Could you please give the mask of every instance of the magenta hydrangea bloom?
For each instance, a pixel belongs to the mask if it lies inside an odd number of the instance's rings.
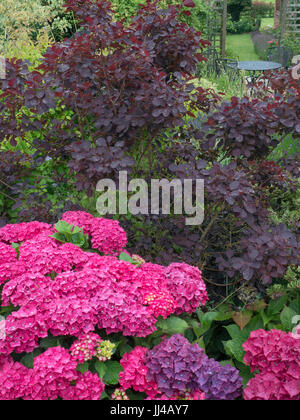
[[[39,311],[36,304],[32,303],[26,306],[22,306],[19,310],[14,312],[6,318],[5,327],[5,340],[0,340],[0,352],[7,355],[12,353],[14,350],[17,354],[22,352],[31,353],[34,349],[38,347],[38,339],[47,337],[48,333],[44,317]]]
[[[285,400],[299,400],[300,380],[291,381],[286,383],[279,379],[275,374],[271,373],[266,373],[262,374],[258,374],[248,382],[246,389],[244,391],[244,400],[276,400],[280,401]]]
[[[134,288],[127,284],[116,283],[102,289],[92,300],[98,308],[98,328],[105,328],[108,334],[113,333],[121,332],[126,336],[131,336],[144,337],[153,333],[156,329],[155,325],[157,320],[149,311],[147,307],[143,305],[142,297]]]
[[[48,350],[35,358],[33,365],[33,370],[31,374],[31,382],[28,393],[27,399],[36,400],[56,400],[65,390],[69,388],[71,382],[77,380],[78,376],[78,372],[76,370],[77,363],[72,360],[68,350],[61,347],[54,347],[48,349]]]
[[[156,383],[152,381],[147,378],[148,369],[145,364],[146,354],[148,350],[146,347],[137,346],[129,353],[125,354],[120,362],[123,368],[123,372],[120,372],[119,377],[119,382],[122,388],[126,390],[132,387],[135,391],[144,392],[150,397],[155,397],[159,392]]]
[[[50,278],[36,272],[26,272],[20,276],[14,278],[4,285],[2,292],[2,306],[8,306],[11,304],[16,307],[25,305],[31,302],[36,302],[42,298],[44,292],[52,286],[52,282]]]
[[[87,334],[80,337],[73,344],[70,349],[70,352],[73,360],[75,360],[80,364],[88,361],[92,359],[96,354],[97,347],[101,344],[102,340],[97,334]]]
[[[96,303],[94,303],[89,299],[79,299],[75,296],[70,296],[65,298],[56,298],[48,305],[46,314],[48,327],[51,334],[55,336],[68,335],[79,337],[84,334],[94,331],[97,323],[97,319],[98,311]]]
[[[0,400],[5,401],[17,400],[25,397],[26,394],[30,385],[30,378],[31,374],[30,370],[23,365],[17,362],[13,362],[12,358],[5,358],[0,356]]]
[[[36,243],[32,242],[30,245],[25,243],[24,246],[20,246],[20,254],[19,261],[25,266],[26,270],[38,272],[44,275],[51,274],[52,272],[56,273],[60,273],[71,270],[73,266],[68,257],[69,256],[69,252],[63,249],[57,248],[50,246],[43,247],[38,250]]]
[[[75,385],[70,385],[67,388],[60,391],[60,395],[63,400],[73,400],[77,401],[81,400],[92,401],[99,401],[103,392],[105,388],[105,384],[101,382],[101,380],[97,374],[92,374],[91,372],[87,372],[83,374],[78,373]]]
[[[33,238],[39,234],[45,232],[50,235],[52,232],[52,227],[51,225],[35,221],[34,222],[15,224],[9,224],[5,226],[0,229],[0,241],[8,243],[18,243],[23,242],[29,240]]]
[[[274,329],[270,331],[258,330],[252,332],[249,339],[243,346],[246,352],[244,359],[245,364],[249,365],[252,372],[259,371],[258,375],[248,383],[245,393],[245,399],[267,399],[287,400],[300,399],[300,339],[290,334]]]
[[[92,247],[107,255],[119,255],[126,246],[127,244],[127,237],[126,233],[120,226],[118,221],[101,218],[96,218],[93,222],[90,232],[91,237]]]
[[[65,272],[57,276],[53,281],[51,285],[51,289],[57,298],[74,297],[78,299],[84,299],[91,298],[102,288],[114,282],[114,278],[109,274],[105,270],[101,271],[94,269],[85,268],[84,270],[78,271],[71,271]]]
[[[161,316],[165,319],[171,314],[175,312],[176,308],[176,304],[173,298],[169,292],[165,291],[157,292],[145,293],[144,304],[149,306],[150,312],[156,317]]]
[[[193,267],[184,263],[173,263],[164,271],[167,279],[167,288],[171,293],[177,304],[177,308],[176,312],[180,314],[184,312],[189,313],[193,313],[200,305],[204,306],[208,299],[206,288],[205,284],[202,279],[201,272],[197,267]]]
[[[0,286],[6,282],[12,280],[26,272],[26,268],[24,264],[23,264],[18,261],[14,262],[10,262],[6,263],[0,265]]]
[[[294,377],[295,373],[300,377],[300,340],[295,338],[291,335],[279,330],[264,331],[263,329],[251,332],[250,339],[242,346],[246,352],[244,359],[245,364],[249,365],[252,372],[256,371],[265,372],[270,372],[283,377]]]
[[[0,242],[0,265],[8,263],[12,263],[17,261],[17,254],[16,250],[9,245],[5,244]]]
[[[91,229],[92,225],[94,222],[95,218],[90,214],[83,211],[67,211],[69,212],[65,212],[62,216],[61,219],[71,225],[79,227],[83,229],[83,233],[89,235],[91,234]]]
[[[133,278],[137,270],[137,267],[128,262],[120,260],[118,258],[110,256],[101,256],[94,253],[89,259],[87,263],[84,268],[85,269],[89,268],[108,273],[109,277],[113,278],[117,281],[127,281],[134,282]]]

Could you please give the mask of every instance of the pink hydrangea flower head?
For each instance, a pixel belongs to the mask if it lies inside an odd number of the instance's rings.
[[[197,267],[193,267],[184,263],[174,263],[164,270],[167,278],[167,287],[177,304],[177,313],[180,314],[184,312],[189,313],[193,313],[200,305],[204,306],[208,299],[205,283],[202,279],[201,272]]]
[[[17,362],[15,364],[11,358],[7,358],[1,366],[0,371],[0,400],[10,401],[15,400],[24,399],[30,385],[31,371],[23,365]]]
[[[125,261],[119,260],[118,258],[110,256],[101,256],[94,254],[89,260],[85,266],[85,268],[89,268],[96,269],[100,271],[107,272],[110,277],[114,278],[118,282],[122,281],[126,281],[130,282],[134,281],[133,278],[137,270],[137,267],[130,263]]]
[[[34,302],[25,306],[23,306],[18,310],[13,312],[6,319],[5,325],[6,333],[5,340],[0,340],[0,352],[6,354],[10,354],[14,351],[17,353],[31,353],[34,349],[38,347],[38,339],[47,337],[47,328],[44,317],[39,311]]]
[[[4,285],[2,292],[2,306],[8,306],[11,304],[16,307],[25,305],[31,302],[35,302],[40,299],[43,294],[52,284],[51,279],[39,273],[35,272],[26,272],[20,276],[14,278]]]
[[[72,360],[68,350],[61,347],[53,347],[55,348],[50,348],[34,359],[33,368],[31,388],[31,400],[56,400],[64,390],[68,389],[71,382],[76,380],[78,377],[78,372],[76,371],[77,361]]]
[[[48,327],[51,334],[55,336],[68,335],[77,337],[94,331],[97,323],[97,319],[98,309],[96,305],[92,303],[90,299],[79,299],[73,296],[62,298],[58,298],[49,304],[47,313],[48,319]]]
[[[0,242],[0,265],[8,263],[12,263],[17,261],[17,253],[15,249],[8,245]]]
[[[125,354],[120,362],[124,370],[119,375],[119,382],[122,388],[126,390],[132,387],[135,391],[144,392],[150,397],[153,397],[159,394],[157,386],[154,382],[148,380],[147,377],[148,370],[145,364],[145,356],[148,350],[146,347],[137,346],[129,353]]]
[[[51,232],[47,231],[40,233],[31,239],[26,241],[21,244],[20,249],[21,252],[25,252],[26,248],[32,249],[36,249],[36,252],[45,248],[58,248],[61,243],[55,240],[55,239],[51,237],[54,232],[53,229]]]
[[[101,218],[98,218],[93,221],[90,232],[91,236],[92,247],[107,255],[119,255],[124,248],[126,247],[127,243],[127,237],[126,233],[120,226],[118,221]]]
[[[134,290],[129,283],[122,284],[120,283],[115,283],[115,285],[111,285],[104,288],[93,298],[93,301],[98,308],[98,329],[106,329],[107,334],[120,332],[124,335],[129,336],[145,337],[151,334],[156,330],[156,319],[142,303],[142,296]]]
[[[90,214],[83,211],[69,211],[67,212],[66,212],[62,215],[61,219],[71,225],[73,225],[79,227],[83,229],[83,233],[86,234],[90,235],[91,233],[91,228],[95,220],[94,216]]]
[[[60,395],[63,400],[76,401],[84,400],[85,401],[99,401],[103,392],[105,388],[105,384],[101,382],[101,380],[97,374],[94,374],[88,371],[87,373],[81,374],[78,373],[75,385],[69,385],[67,388],[60,391]]]
[[[245,391],[245,399],[262,400],[296,400],[300,399],[300,339],[291,334],[274,329],[270,331],[258,330],[252,332],[248,341],[243,346],[246,352],[244,359],[245,364],[250,366],[252,372],[260,371],[249,383]]]
[[[63,254],[70,263],[72,268],[77,270],[81,270],[87,263],[92,254],[87,252],[84,252],[79,246],[69,243],[68,243],[61,245],[59,248],[60,253]]]
[[[141,281],[145,289],[147,289],[151,291],[155,290],[159,291],[162,289],[167,290],[167,279],[165,273],[165,267],[155,264],[149,263],[145,263],[136,270],[135,281]]]
[[[148,305],[151,313],[156,317],[161,316],[165,319],[171,314],[175,312],[177,306],[171,294],[166,291],[160,291],[162,292],[157,292],[146,294],[144,297],[144,305]]]
[[[113,277],[108,273],[105,270],[101,271],[95,269],[85,268],[84,270],[78,271],[68,271],[61,274],[56,277],[53,282],[51,288],[58,298],[69,297],[73,297],[79,299],[86,299],[90,298],[96,294],[103,287],[113,283],[114,281]]]
[[[15,262],[11,262],[5,263],[0,265],[0,286],[6,282],[12,280],[26,272],[26,266],[21,262],[17,261]]]
[[[257,375],[249,381],[247,386],[244,392],[244,400],[269,400],[273,401],[276,400],[280,401],[287,400],[299,400],[300,380],[285,383],[280,380],[275,374],[271,373],[265,373]]]
[[[70,349],[70,354],[71,352],[72,359],[76,360],[80,364],[86,362],[92,359],[96,354],[96,349],[101,345],[102,339],[96,334],[91,333],[81,336],[78,341],[77,339],[73,344]]]
[[[244,359],[245,364],[250,366],[253,372],[259,369],[260,373],[269,372],[273,373],[280,377],[285,378],[291,376],[295,378],[295,374],[300,380],[300,340],[285,332],[274,329],[270,331],[258,330],[251,333],[250,337],[243,347],[246,352]]]
[[[40,248],[38,244],[33,242],[29,244],[26,243],[20,247],[20,255],[19,259],[20,263],[24,264],[26,270],[38,272],[44,275],[52,273],[61,273],[65,271],[70,271],[73,267],[72,260],[69,259],[70,253],[69,248],[63,248],[48,246]]]
[[[18,243],[26,241],[32,239],[40,233],[47,232],[51,235],[52,229],[51,225],[35,221],[34,222],[15,224],[9,224],[0,229],[0,241],[8,243]]]

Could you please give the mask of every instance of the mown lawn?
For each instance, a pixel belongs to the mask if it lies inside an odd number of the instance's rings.
[[[260,29],[261,31],[265,29],[269,26],[273,27],[274,25],[274,18],[263,18],[262,21],[261,25],[261,29]]]
[[[228,35],[227,40],[227,50],[231,52],[237,59],[241,61],[254,60],[259,60],[258,56],[255,52],[250,33],[248,34]]]

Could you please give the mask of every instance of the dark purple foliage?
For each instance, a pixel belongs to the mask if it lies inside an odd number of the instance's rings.
[[[243,156],[248,159],[267,155],[270,147],[277,144],[275,140],[272,140],[272,136],[277,132],[278,125],[273,113],[273,109],[274,105],[254,99],[252,100],[246,97],[241,99],[233,97],[230,102],[224,102],[217,108],[217,112],[210,114],[206,122],[202,127],[205,140],[202,147],[207,150],[216,146],[219,140],[218,146],[223,146],[225,151],[235,157]]]
[[[70,0],[66,5],[69,11],[73,11],[80,21],[81,30],[71,38],[48,48],[37,71],[30,72],[26,64],[19,60],[7,61],[7,79],[1,83],[0,125],[1,129],[0,141],[7,137],[14,146],[17,138],[24,138],[27,132],[39,131],[42,135],[32,141],[38,152],[56,159],[70,160],[69,151],[77,148],[80,141],[84,150],[72,153],[70,166],[78,172],[78,188],[87,187],[82,181],[84,169],[90,183],[89,188],[93,188],[96,176],[105,176],[107,165],[100,165],[95,174],[95,162],[109,155],[108,162],[114,162],[115,169],[124,167],[124,155],[120,153],[121,162],[117,163],[114,151],[107,152],[102,146],[98,147],[99,139],[109,139],[110,145],[122,141],[126,147],[145,139],[149,144],[163,129],[183,125],[183,116],[189,112],[184,104],[188,101],[199,109],[208,110],[219,98],[213,92],[199,88],[195,89],[190,82],[195,74],[198,63],[204,59],[200,53],[207,44],[199,33],[178,19],[182,7],[171,6],[167,9],[160,9],[158,1],[147,2],[128,26],[113,19],[113,12],[108,1]],[[63,116],[62,109],[70,110],[70,119],[66,121]],[[90,152],[93,156],[89,157],[87,141],[91,143]],[[30,115],[24,110],[24,106],[31,111]],[[55,113],[48,112],[55,109]]]
[[[130,174],[131,167],[135,164],[135,160],[129,156],[125,156],[124,142],[120,141],[114,144],[111,139],[97,139],[96,146],[92,148],[90,141],[85,141],[74,143],[65,149],[70,153],[71,158],[68,164],[71,170],[76,176],[76,185],[79,190],[83,190],[92,195],[95,191],[95,186],[97,183],[103,176],[110,179],[117,179],[119,171],[127,170]]]
[[[226,258],[221,257],[217,258],[220,270],[226,270],[227,274],[231,277],[240,273],[246,281],[258,279],[265,285],[270,285],[274,279],[280,278],[284,276],[288,267],[292,265],[299,265],[300,261],[299,249],[300,235],[294,234],[283,224],[271,227],[267,224],[260,226],[253,226],[251,230],[245,231],[237,249],[233,252],[232,250],[226,251]]]

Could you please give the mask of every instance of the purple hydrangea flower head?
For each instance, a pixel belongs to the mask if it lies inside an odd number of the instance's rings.
[[[202,365],[208,359],[201,348],[197,344],[191,345],[187,339],[180,334],[176,334],[170,338],[164,340],[157,346],[148,352],[146,358],[146,364],[148,368],[148,379],[157,383],[158,387],[167,397],[171,397],[176,394],[183,392],[187,389],[196,390],[197,388],[195,373]]]
[[[192,391],[200,390],[206,394],[206,399],[219,400],[232,400],[240,396],[242,392],[242,380],[237,369],[229,365],[223,366],[213,359],[209,359],[202,349],[196,344],[191,344],[186,338],[179,334],[177,334],[168,339],[165,339],[151,350],[148,351],[146,357],[146,365],[148,368],[148,379],[156,383],[159,390],[169,398],[184,392],[188,389]]]
[[[242,379],[239,375],[239,371],[235,368],[229,365],[223,366],[218,362],[213,359],[208,359],[196,373],[198,386],[206,395],[206,400],[233,400],[239,397],[242,392]]]

